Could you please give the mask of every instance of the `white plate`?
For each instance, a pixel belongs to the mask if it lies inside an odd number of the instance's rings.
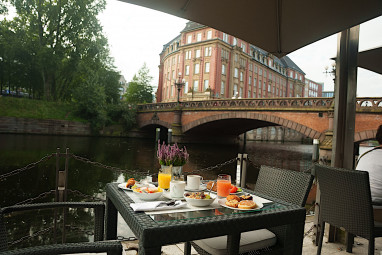
[[[118,184],[118,187],[124,190],[133,191],[131,190],[133,189],[129,188],[126,187],[127,183],[128,182],[126,182]],[[138,186],[136,187],[139,187],[144,186],[137,182],[134,184]],[[149,187],[155,187],[155,185],[151,184],[149,184]]]
[[[171,199],[180,200],[184,200],[186,199],[182,196],[183,197],[173,197],[171,196],[169,191],[164,190],[162,195],[166,198]]]
[[[248,211],[255,211],[261,209],[263,206],[263,204],[259,202],[256,202],[257,207],[252,209],[247,209],[235,208],[228,206],[225,204],[226,200],[226,198],[218,200],[218,202],[221,206],[231,209],[235,210]]]
[[[201,184],[199,188],[200,189],[189,189],[186,185],[185,189],[186,191],[197,192],[206,190],[206,185],[205,184]]]

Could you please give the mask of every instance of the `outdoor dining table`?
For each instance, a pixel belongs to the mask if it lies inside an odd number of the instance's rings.
[[[229,209],[224,207],[205,210],[198,210],[203,208],[195,208],[195,211],[179,212],[170,212],[163,211],[163,213],[152,215],[147,212],[135,212],[129,205],[134,202],[129,196],[128,193],[118,188],[118,183],[109,183],[106,187],[106,197],[107,201],[106,218],[106,240],[115,240],[117,237],[117,225],[118,211],[139,241],[139,254],[161,254],[161,246],[173,244],[218,236],[227,235],[227,246],[229,254],[239,254],[240,233],[243,232],[259,229],[285,225],[288,232],[288,242],[284,245],[286,249],[283,254],[297,255],[302,253],[302,245],[303,241],[305,217],[306,213],[305,208],[276,199],[259,194],[249,190],[243,189],[244,192],[260,196],[273,201],[257,211],[244,211]]]

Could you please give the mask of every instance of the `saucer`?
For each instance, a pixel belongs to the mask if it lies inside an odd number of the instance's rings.
[[[162,194],[165,198],[179,200],[184,200],[186,199],[182,196],[183,197],[173,197],[171,196],[169,191],[165,191],[165,189]]]
[[[205,184],[201,184],[199,188],[200,189],[191,189],[186,186],[185,189],[186,191],[197,192],[203,191],[206,190],[206,186]]]

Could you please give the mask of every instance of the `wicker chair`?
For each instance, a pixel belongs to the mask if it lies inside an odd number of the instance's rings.
[[[91,253],[107,252],[108,255],[118,255],[122,254],[122,244],[118,241],[103,241],[104,231],[104,226],[105,204],[100,202],[54,202],[50,203],[28,204],[0,208],[0,255],[27,254],[45,254],[49,255],[56,254]],[[21,211],[45,209],[52,209],[55,208],[94,208],[95,216],[95,233],[94,238],[95,242],[73,243],[45,245],[12,250],[8,250],[8,246],[7,233],[4,218],[4,214]]]
[[[325,222],[337,227],[342,227],[350,234],[362,237],[369,240],[368,253],[370,255],[374,254],[374,249],[375,245],[374,238],[382,236],[382,224],[374,222],[369,179],[369,174],[365,171],[340,169],[322,165],[315,165],[315,170],[320,189],[321,198],[320,199],[320,223],[321,229],[318,246],[317,254],[321,254],[322,245],[324,233]]]
[[[267,166],[262,165],[259,174],[255,187],[255,191],[267,197],[273,197],[297,205],[304,206],[311,188],[312,183],[314,178],[311,174],[293,171]],[[283,249],[288,243],[287,234],[288,230],[288,226],[279,226],[273,228],[256,230],[242,233],[240,243],[240,254],[282,254]],[[222,237],[210,238],[191,242],[191,245],[201,254],[226,254],[226,247],[227,235]]]

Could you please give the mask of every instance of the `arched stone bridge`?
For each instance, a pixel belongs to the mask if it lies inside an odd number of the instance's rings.
[[[267,126],[283,126],[297,131],[313,139],[318,139],[323,142],[332,129],[334,110],[334,98],[268,98],[264,99],[231,99],[200,101],[173,102],[138,105],[137,123],[141,131],[145,131],[154,134],[157,127],[172,129],[175,141],[216,140],[235,138],[246,131]],[[357,98],[355,134],[355,142],[372,139],[375,137],[376,129],[382,122],[382,98]]]

